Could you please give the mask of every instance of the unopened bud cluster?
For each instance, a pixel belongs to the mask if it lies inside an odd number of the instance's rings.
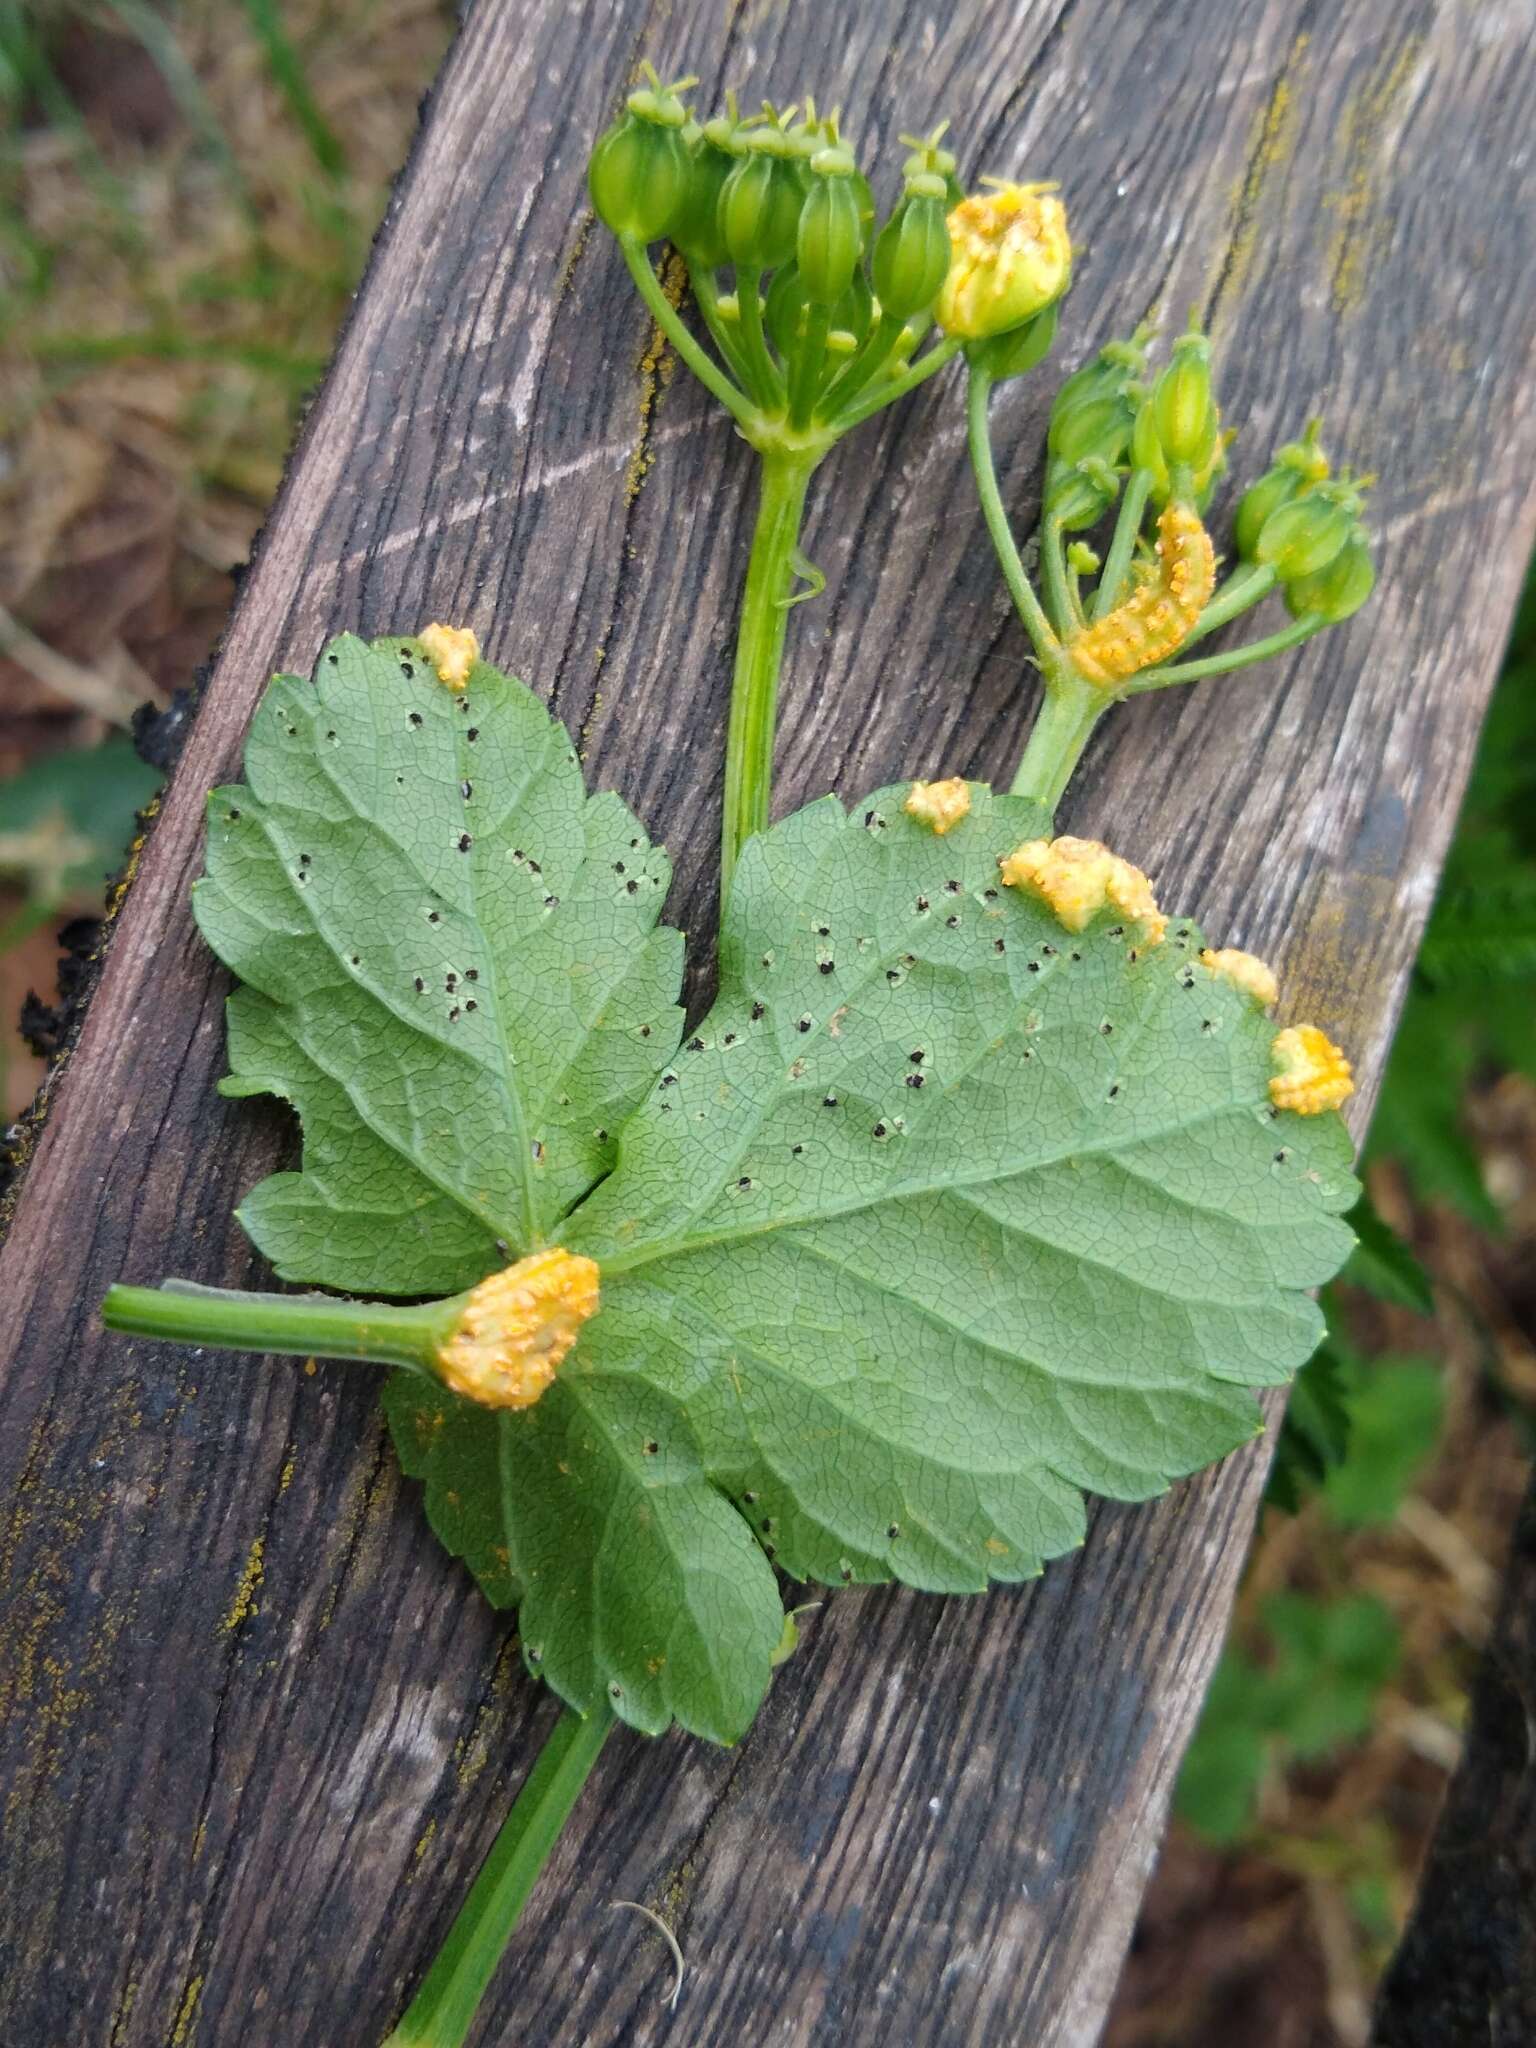
[[[1367,481],[1345,472],[1335,476],[1317,440],[1318,422],[1312,422],[1302,440],[1285,445],[1276,454],[1272,467],[1243,494],[1236,513],[1235,540],[1240,559],[1270,568],[1281,585],[1287,608],[1295,618],[1315,616],[1332,623],[1348,618],[1363,605],[1374,587],[1375,575],[1368,535],[1360,518]]]
[[[1366,480],[1333,473],[1312,424],[1301,439],[1280,448],[1269,471],[1243,493],[1235,509],[1234,573],[1222,584],[1215,542],[1203,524],[1226,465],[1232,433],[1224,428],[1214,386],[1211,343],[1195,322],[1174,340],[1166,367],[1149,377],[1150,325],[1106,346],[1061,385],[1049,414],[1041,541],[1062,659],[1104,692],[1152,687],[1178,650],[1278,588],[1295,624],[1279,637],[1281,644],[1348,617],[1364,603],[1375,583],[1370,544],[1360,518]],[[1109,557],[1073,535],[1085,534],[1109,514],[1124,497]],[[1108,582],[1088,598],[1079,585],[1108,559]],[[1241,649],[1219,659],[1221,669],[1245,665]],[[1252,657],[1275,651],[1268,641]]]
[[[632,253],[669,239],[687,263],[698,307],[753,425],[783,421],[801,433],[836,435],[912,382],[912,355],[936,329],[934,354],[984,350],[991,375],[1013,374],[1044,355],[1054,331],[1054,308],[1070,279],[1071,252],[1064,207],[1050,186],[1001,184],[967,199],[941,128],[924,138],[905,137],[900,195],[880,222],[871,187],[833,114],[819,117],[813,103],[741,117],[729,96],[725,112],[700,120],[684,102],[691,79],[666,86],[652,72],[593,151],[588,177],[595,210]]]

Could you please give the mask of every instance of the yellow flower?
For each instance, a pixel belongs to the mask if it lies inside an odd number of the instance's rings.
[[[1050,185],[988,181],[994,189],[966,198],[947,216],[952,261],[935,307],[936,320],[945,333],[976,341],[1019,327],[1063,294],[1070,279],[1071,247],[1065,208]]]
[[[1276,1107],[1307,1115],[1338,1108],[1353,1092],[1350,1062],[1316,1025],[1301,1025],[1279,1032],[1271,1049],[1277,1070],[1269,1082],[1269,1096]]]
[[[1065,836],[1054,839],[1027,841],[998,863],[1004,885],[1022,888],[1044,901],[1067,931],[1081,932],[1098,913],[1110,908],[1141,924],[1146,944],[1161,944],[1166,926],[1146,874],[1096,841]]]
[[[528,1256],[481,1282],[466,1295],[455,1327],[437,1348],[437,1364],[444,1383],[455,1393],[491,1408],[523,1409],[535,1403],[552,1382],[558,1368],[575,1343],[580,1327],[600,1306],[599,1269],[594,1261],[555,1247]]]
[[[466,687],[471,669],[480,654],[478,639],[473,630],[434,623],[423,628],[417,636],[419,643],[434,666],[440,681],[456,694]]]
[[[971,806],[969,785],[963,778],[955,777],[933,783],[914,781],[903,805],[906,814],[929,826],[936,835],[942,836],[967,815]]]
[[[1201,963],[1215,975],[1226,980],[1248,995],[1261,1008],[1270,1008],[1278,1000],[1278,984],[1272,969],[1257,957],[1235,948],[1212,949],[1206,948],[1199,955]]]

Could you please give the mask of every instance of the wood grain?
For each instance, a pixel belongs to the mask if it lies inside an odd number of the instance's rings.
[[[1068,802],[1072,826],[1105,831],[1214,933],[1278,960],[1290,998],[1354,1051],[1365,1116],[1532,536],[1530,4],[1413,0],[1391,10],[1293,0],[1132,2],[818,6],[763,0],[481,3],[448,59],[333,369],[313,407],[25,1183],[0,1270],[4,1613],[0,1685],[0,2039],[32,2047],[375,2042],[430,1956],[554,1709],[517,1670],[511,1632],[429,1540],[360,1379],[105,1340],[94,1307],[113,1278],[257,1281],[230,1206],[294,1141],[281,1115],[218,1100],[224,985],[187,916],[205,787],[228,772],[266,673],[309,664],[327,629],[408,630],[434,615],[467,621],[579,731],[593,780],[620,786],[678,861],[673,915],[709,930],[729,637],[750,520],[750,461],[695,386],[640,366],[649,331],[611,243],[584,218],[584,153],[640,57],[783,100],[810,88],[895,168],[894,133],[953,115],[966,169],[1062,178],[1082,253],[1055,366],[1068,367],[1155,302],[1212,316],[1245,470],[1320,406],[1334,446],[1377,472],[1383,584],[1370,610],[1261,680],[1204,686],[1122,711]],[[1263,1476],[1256,1451],[1140,1510],[1100,1509],[1086,1549],[1028,1588],[948,1603],[890,1590],[830,1597],[741,1748],[613,1740],[483,2016],[482,2043],[1089,2043],[1097,2033],[1162,1826],[1171,1778],[1220,1638]],[[958,389],[944,378],[837,454],[817,488],[808,542],[829,589],[793,615],[777,802],[919,772],[1007,773],[1029,716],[1028,673],[965,477]],[[1022,519],[1036,478],[1047,374],[999,395],[999,455]],[[656,1903],[678,1929],[690,1976],[672,2015],[664,1950],[617,1898]]]

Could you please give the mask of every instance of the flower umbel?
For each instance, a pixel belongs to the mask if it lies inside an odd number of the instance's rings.
[[[1070,282],[1071,246],[1065,209],[1052,184],[1021,185],[992,180],[994,188],[963,200],[947,217],[952,261],[934,312],[943,331],[970,341],[983,340],[1021,326],[1061,296]]]
[[[1308,1116],[1339,1107],[1353,1092],[1352,1067],[1342,1051],[1316,1026],[1306,1024],[1285,1029],[1276,1036],[1272,1051],[1277,1070],[1269,1082],[1270,1099],[1277,1108]]]
[[[600,1306],[599,1269],[594,1261],[556,1247],[532,1254],[481,1282],[464,1297],[457,1324],[437,1347],[437,1364],[444,1383],[455,1393],[489,1407],[519,1409],[533,1405],[547,1389],[576,1340],[580,1327]]]
[[[1003,884],[1024,889],[1044,902],[1067,930],[1080,933],[1101,911],[1114,910],[1140,924],[1146,944],[1157,945],[1162,941],[1167,925],[1145,873],[1096,841],[1066,836],[1025,842],[998,862]]]

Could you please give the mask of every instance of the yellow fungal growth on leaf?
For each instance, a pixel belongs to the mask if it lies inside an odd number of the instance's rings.
[[[1167,659],[1190,633],[1212,595],[1215,582],[1215,554],[1210,537],[1194,508],[1171,500],[1160,515],[1155,563],[1145,568],[1131,596],[1100,620],[1079,630],[1067,643],[1067,651],[1078,672],[1091,683],[1111,686]]]
[[[1278,999],[1278,984],[1273,970],[1257,957],[1236,948],[1211,949],[1207,947],[1199,956],[1201,963],[1214,974],[1232,984],[1249,996],[1261,1008],[1270,1008]]]
[[[466,1295],[456,1326],[436,1350],[440,1378],[454,1392],[488,1407],[520,1409],[533,1405],[553,1381],[556,1371],[575,1343],[580,1327],[600,1306],[599,1269],[593,1260],[555,1247],[528,1256],[483,1281]]]
[[[1139,923],[1147,945],[1161,944],[1167,924],[1145,873],[1096,841],[1065,836],[1053,840],[1028,840],[998,862],[1004,885],[1021,888],[1044,901],[1067,931],[1080,932],[1099,913],[1110,908]]]
[[[1352,1069],[1342,1051],[1315,1025],[1300,1025],[1281,1031],[1274,1041],[1272,1052],[1277,1071],[1269,1081],[1269,1096],[1277,1108],[1307,1115],[1338,1108],[1353,1092]]]
[[[463,691],[467,685],[471,669],[481,653],[477,637],[471,628],[458,628],[435,622],[423,628],[416,638],[433,664],[440,681],[455,693]]]
[[[953,777],[935,782],[914,781],[903,805],[906,814],[929,827],[937,836],[943,836],[969,813],[971,806],[969,785],[964,778]]]
[[[969,340],[983,339],[1020,326],[1058,298],[1069,284],[1072,252],[1065,209],[1052,185],[985,181],[994,188],[965,199],[946,217],[951,247],[951,265],[935,306],[935,318],[943,332]]]

